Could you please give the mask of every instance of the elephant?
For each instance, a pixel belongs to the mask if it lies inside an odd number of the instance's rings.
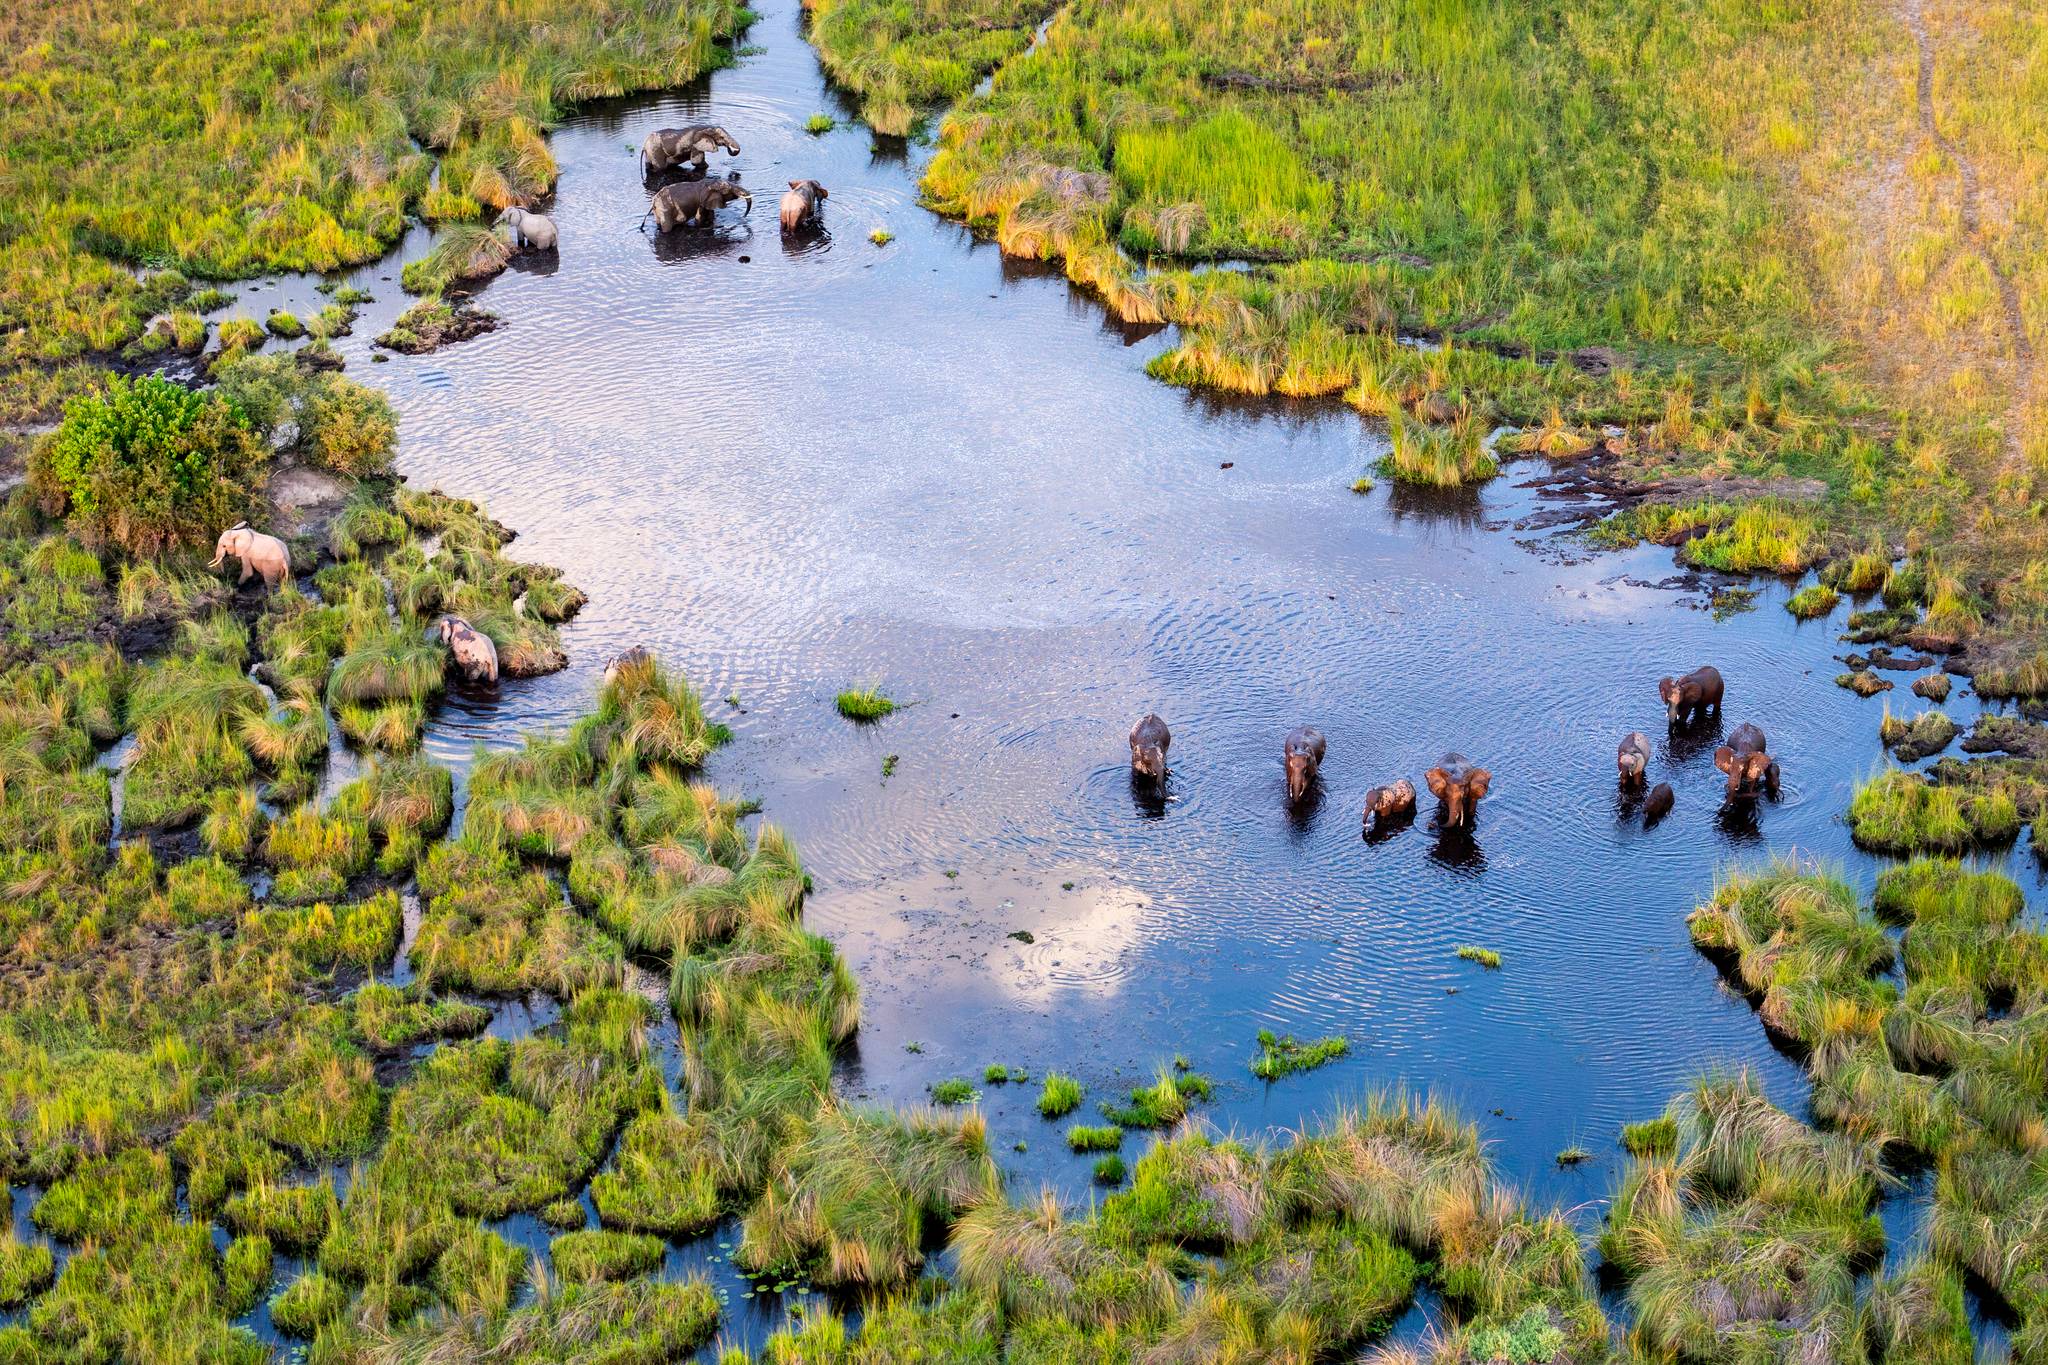
[[[707,155],[723,147],[732,155],[739,155],[740,147],[722,127],[714,125],[691,125],[686,127],[655,130],[644,139],[639,154],[642,178],[652,172],[665,171],[687,163],[692,170],[701,172],[705,169]]]
[[[1703,718],[1709,709],[1719,714],[1723,696],[1723,680],[1717,669],[1709,665],[1701,667],[1679,679],[1667,677],[1660,680],[1658,687],[1660,698],[1667,704],[1670,723],[1675,725],[1695,722]]]
[[[464,677],[471,682],[496,683],[499,675],[498,658],[495,646],[491,638],[478,631],[465,618],[444,614],[435,621],[434,630],[442,642],[450,647],[457,667]]]
[[[827,189],[815,180],[789,180],[789,188],[781,198],[779,208],[781,229],[787,233],[814,221],[818,218],[818,204],[829,196]]]
[[[1315,728],[1303,725],[1291,731],[1283,740],[1283,758],[1289,802],[1301,802],[1315,782],[1327,748],[1325,737]]]
[[[1726,790],[1729,797],[1752,795],[1761,788],[1775,794],[1779,786],[1779,765],[1768,753],[1766,737],[1759,727],[1745,721],[1731,732],[1728,742],[1715,750],[1715,766],[1729,775]]]
[[[603,675],[603,683],[608,686],[617,680],[619,676],[631,670],[651,668],[655,662],[653,654],[643,646],[633,646],[607,662]]]
[[[1403,777],[1392,784],[1375,787],[1369,790],[1365,799],[1365,817],[1368,824],[1375,817],[1384,822],[1412,814],[1417,796],[1412,782]]]
[[[1642,732],[1632,732],[1620,742],[1617,752],[1617,761],[1620,784],[1626,788],[1634,789],[1643,783],[1650,754],[1649,742]]]
[[[1461,754],[1447,753],[1424,775],[1428,788],[1444,805],[1443,828],[1465,826],[1476,812],[1476,803],[1488,793],[1491,777],[1490,770],[1474,766]]]
[[[653,218],[659,232],[668,232],[680,225],[695,228],[711,228],[717,210],[735,200],[744,199],[747,205],[745,212],[751,213],[752,194],[733,181],[711,180],[665,186],[655,196],[641,224],[643,232],[648,217]]]
[[[1166,723],[1156,714],[1148,713],[1133,725],[1129,737],[1133,776],[1155,783],[1163,781],[1167,774],[1167,752],[1171,742],[1170,732]]]
[[[1644,806],[1644,821],[1646,828],[1659,823],[1672,809],[1674,802],[1673,788],[1667,783],[1658,783],[1649,793]]]
[[[288,549],[281,539],[252,530],[245,521],[237,523],[219,536],[214,557],[206,567],[213,569],[220,567],[225,557],[232,554],[242,563],[237,583],[245,583],[254,574],[261,574],[266,588],[274,588],[292,577]]]
[[[557,227],[549,217],[515,206],[504,210],[496,221],[496,225],[509,225],[512,230],[512,241],[516,248],[550,252],[558,247]]]

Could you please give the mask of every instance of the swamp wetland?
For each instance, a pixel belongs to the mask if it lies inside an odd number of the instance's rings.
[[[2024,523],[2028,347],[1991,357],[1941,431],[1897,389],[1799,344],[1801,283],[1710,280],[1701,259],[1783,244],[1761,180],[1666,153],[1628,170],[1629,203],[1715,179],[1721,216],[1633,235],[1628,209],[1494,182],[1544,141],[1517,120],[1461,184],[1390,158],[1373,179],[1342,148],[1409,140],[1421,57],[1481,113],[1557,99],[1583,170],[1687,23],[1708,38],[1674,101],[1772,24],[1749,7],[1600,5],[1532,27],[1491,5],[1285,6],[1204,24],[1179,5],[768,4],[748,15],[638,7],[611,38],[645,59],[582,66],[546,120],[470,121],[520,97],[513,78],[465,83],[398,7],[359,5],[338,58],[347,89],[374,82],[379,34],[415,64],[422,107],[356,141],[439,152],[385,184],[323,144],[296,174],[355,178],[344,241],[235,255],[227,218],[144,218],[234,297],[218,305],[99,261],[110,216],[74,186],[9,269],[9,405],[28,470],[0,522],[8,669],[0,695],[0,989],[1,1361],[324,1361],[1942,1361],[2048,1359],[2048,722],[2032,665],[2039,562],[1993,571],[2037,532],[1971,517],[1980,491]],[[795,178],[830,187],[815,227],[727,208],[709,231],[643,232],[642,137],[703,122],[732,134],[709,168],[769,199]],[[1412,819],[1360,825],[1367,789],[1421,774],[1453,750],[1492,772],[1470,827],[1443,829],[1427,791]],[[272,592],[199,567],[235,515],[288,535],[296,585]],[[562,242],[465,283],[452,263],[503,260],[467,216],[538,199]],[[1766,730],[1779,790],[1728,799],[1715,753],[1742,721]],[[1656,682],[1711,662],[1727,681],[1723,712],[1669,727]],[[1615,779],[1615,743],[1640,729],[1674,808],[1660,820]],[[429,627],[451,613],[493,642],[496,681],[465,680]],[[1124,735],[1148,711],[1172,723],[1169,778],[1136,782]],[[1281,737],[1306,722],[1329,742],[1308,798],[1286,800]],[[1233,180],[1284,124],[1308,150],[1298,184]],[[435,349],[406,285],[494,324]],[[1548,53],[1501,86],[1456,87],[1463,67],[1521,56]],[[2020,230],[1982,255],[2035,298]],[[1585,56],[1641,20],[1636,66],[1607,71]],[[1541,221],[1557,254],[1546,270],[1495,229]],[[38,317],[65,280],[96,323]],[[1193,89],[1200,116],[1177,138],[1156,111]],[[516,45],[530,0],[471,30]],[[1196,48],[1132,64],[1159,23]],[[1964,129],[1995,192],[2003,144]],[[606,43],[594,18],[538,41]],[[1381,237],[1444,255],[1388,263]]]

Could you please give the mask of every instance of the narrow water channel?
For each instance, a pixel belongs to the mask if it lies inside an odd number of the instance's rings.
[[[1841,619],[1795,625],[1768,584],[1751,612],[1717,620],[1660,549],[1597,555],[1530,522],[1549,509],[1527,464],[1465,498],[1349,490],[1383,448],[1379,431],[1337,405],[1226,403],[1156,384],[1143,367],[1171,338],[1120,327],[1054,272],[1019,264],[916,205],[916,176],[930,149],[876,140],[825,85],[793,0],[764,0],[743,61],[686,91],[588,109],[556,133],[560,260],[507,273],[481,294],[503,329],[436,355],[368,364],[371,322],[400,309],[395,258],[356,273],[380,301],[343,348],[354,376],[386,387],[402,414],[402,469],[414,483],[477,499],[522,534],[514,553],[562,566],[592,601],[565,636],[569,670],[445,707],[428,739],[444,762],[580,715],[608,656],[644,644],[685,670],[736,736],[710,774],[792,831],[816,882],[807,922],[838,942],[862,982],[866,1014],[844,1091],[893,1105],[993,1063],[1072,1071],[1103,1099],[1179,1054],[1220,1084],[1209,1118],[1253,1136],[1294,1130],[1374,1084],[1438,1091],[1480,1123],[1502,1168],[1539,1200],[1596,1210],[1620,1167],[1615,1135],[1712,1065],[1754,1066],[1781,1104],[1805,1112],[1805,1081],[1688,942],[1684,917],[1723,871],[1783,850],[1873,880],[1840,819],[1854,783],[1879,766],[1878,706],[1832,686]],[[762,197],[708,235],[645,236],[634,148],[654,127],[722,123],[744,151],[715,161]],[[1655,680],[1707,661],[1728,677],[1726,724],[1760,723],[1784,768],[1782,800],[1724,810],[1708,733],[1668,737]],[[1494,771],[1473,837],[1437,836],[1428,813],[1390,840],[1360,838],[1365,789],[1422,771],[1451,749]],[[982,1102],[1013,1190],[1086,1190],[1088,1170],[1015,1087],[986,1087]],[[1269,1088],[1246,1070],[1258,1029],[1348,1036],[1349,1058]],[[1636,728],[1655,743],[1651,778],[1677,788],[1676,812],[1653,830],[1615,796],[1614,745]],[[1123,736],[1147,709],[1172,723],[1174,775],[1164,804],[1133,797]],[[1321,803],[1299,814],[1284,808],[1280,739],[1303,722],[1330,739]],[[792,177],[827,184],[826,230],[797,241],[777,233],[773,198]],[[834,693],[874,682],[908,708],[870,728],[837,717]],[[1456,958],[1468,942],[1500,952],[1498,972]],[[276,283],[243,299],[258,316],[292,287]],[[821,110],[843,121],[822,137],[802,129]],[[1594,1158],[1565,1170],[1554,1156],[1576,1143]],[[1894,710],[1919,710],[1899,674]]]

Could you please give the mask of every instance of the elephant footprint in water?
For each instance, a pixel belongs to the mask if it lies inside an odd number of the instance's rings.
[[[680,226],[708,228],[713,225],[717,210],[737,200],[744,199],[750,214],[752,194],[736,183],[719,179],[667,186],[657,193],[642,221],[643,231],[648,218],[653,218],[658,231],[666,233]]]
[[[488,636],[478,631],[465,618],[444,614],[435,621],[434,630],[442,642],[449,646],[457,668],[468,681],[478,683],[496,683],[499,675],[498,658],[494,643]]]
[[[239,522],[219,536],[216,543],[216,553],[208,568],[217,569],[228,555],[234,555],[242,564],[237,583],[245,583],[254,574],[260,574],[267,588],[275,588],[291,574],[288,550],[283,541],[275,537],[254,531],[246,522]]]

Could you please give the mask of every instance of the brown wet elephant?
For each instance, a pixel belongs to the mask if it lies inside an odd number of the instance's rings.
[[[1644,807],[1644,819],[1645,827],[1653,827],[1669,814],[1674,804],[1674,791],[1668,783],[1658,783],[1648,794]]]
[[[1383,822],[1413,814],[1416,798],[1415,788],[1410,780],[1403,778],[1391,784],[1370,788],[1365,799],[1365,818],[1368,823],[1376,817]]]
[[[1168,773],[1167,752],[1171,742],[1170,732],[1165,722],[1157,714],[1149,713],[1134,724],[1129,736],[1132,769],[1135,777],[1156,783],[1163,781]]]
[[[490,637],[476,630],[469,621],[459,616],[443,615],[435,621],[434,630],[442,642],[449,646],[458,670],[468,681],[480,683],[496,683],[499,675],[498,657],[494,643]]]
[[[1660,697],[1667,705],[1670,724],[1685,724],[1698,721],[1710,710],[1719,714],[1724,690],[1722,677],[1716,668],[1709,665],[1700,667],[1678,679],[1667,677],[1660,680],[1658,687]]]
[[[1325,737],[1311,726],[1301,726],[1290,732],[1283,741],[1283,758],[1289,802],[1299,802],[1303,800],[1316,780],[1327,749]]]
[[[1620,783],[1624,788],[1635,789],[1643,783],[1650,757],[1650,748],[1646,736],[1640,732],[1632,732],[1620,742],[1617,751],[1617,763]]]
[[[1715,750],[1715,766],[1728,775],[1726,790],[1728,797],[1752,795],[1761,789],[1773,793],[1778,790],[1780,776],[1778,764],[1767,752],[1767,742],[1762,729],[1745,721],[1729,734],[1729,741]]]
[[[227,556],[233,555],[240,561],[241,569],[237,582],[245,584],[252,575],[261,574],[266,588],[274,588],[291,576],[289,553],[283,541],[275,537],[254,531],[246,522],[239,522],[217,537],[215,557],[206,566],[210,569],[218,568]]]
[[[703,172],[707,156],[722,147],[732,156],[739,155],[740,147],[721,126],[713,125],[691,125],[687,127],[660,129],[650,133],[643,141],[639,155],[642,176],[687,165],[692,171]]]
[[[1428,790],[1442,802],[1444,813],[1441,823],[1444,829],[1465,826],[1476,812],[1476,804],[1489,792],[1491,776],[1489,769],[1472,766],[1462,754],[1448,753],[1424,775]]]
[[[782,195],[779,206],[780,226],[784,232],[794,231],[801,227],[815,223],[819,215],[818,204],[828,197],[828,190],[816,180],[789,180],[789,190]]]
[[[655,195],[641,226],[644,231],[648,217],[653,219],[659,232],[669,232],[680,226],[709,229],[713,224],[717,210],[736,200],[745,199],[747,214],[751,212],[752,195],[737,183],[723,180],[708,180],[667,186]]]

